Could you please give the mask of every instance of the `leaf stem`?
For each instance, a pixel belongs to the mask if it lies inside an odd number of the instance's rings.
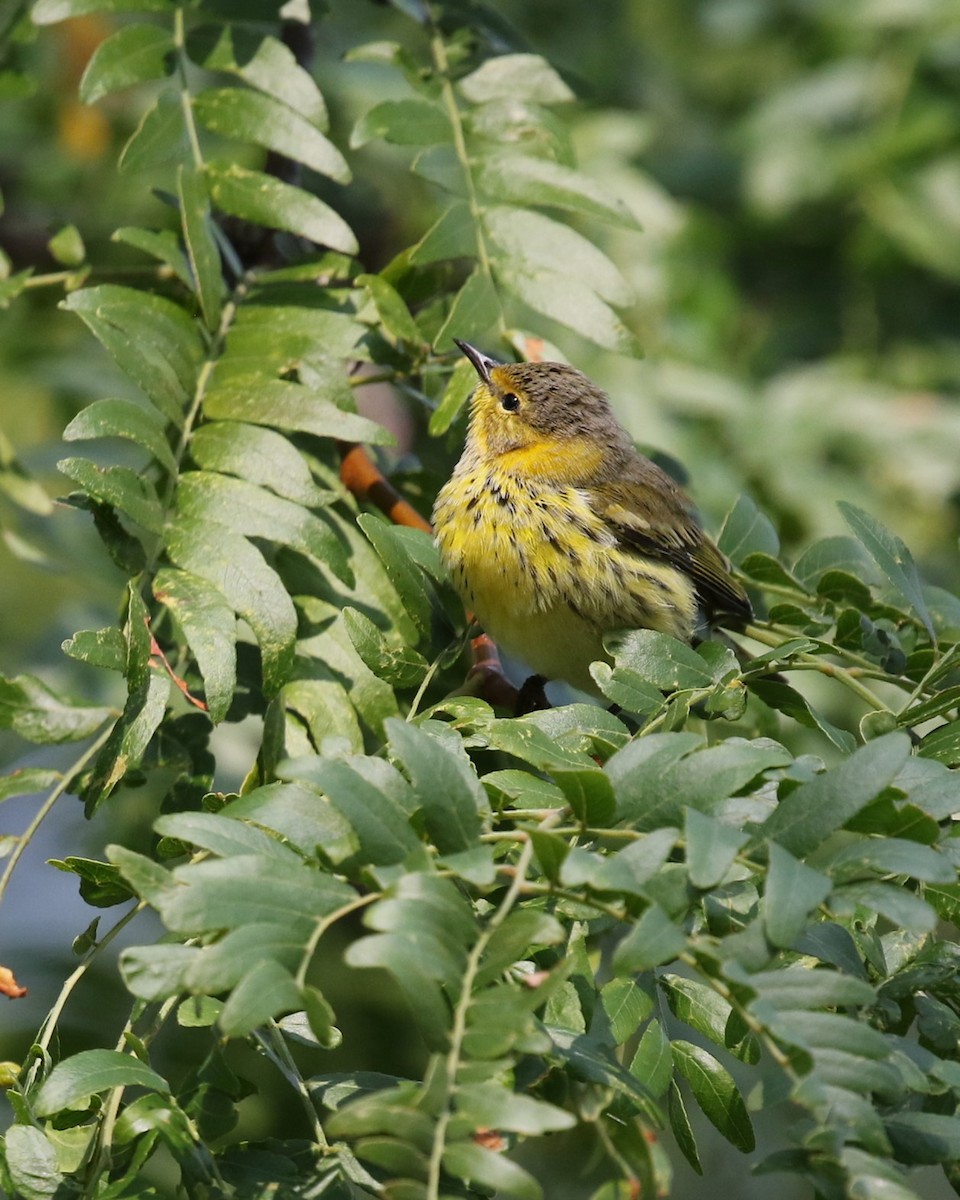
[[[453,1097],[462,1057],[467,1015],[472,997],[474,984],[484,954],[492,936],[509,915],[522,892],[533,855],[533,842],[523,834],[524,844],[515,868],[513,878],[502,901],[471,949],[464,969],[462,986],[453,1015],[450,1043],[445,1065],[445,1101],[443,1110],[436,1123],[429,1162],[426,1200],[440,1200],[440,1187],[442,1160],[446,1142],[446,1132],[453,1115]],[[542,829],[554,822],[549,817],[541,825]]]
[[[177,55],[177,63],[178,73],[181,81],[180,100],[194,164],[198,172],[204,169],[204,161],[199,141],[199,137],[192,108],[191,95],[187,78],[187,58],[185,48],[185,33],[184,10],[181,6],[174,11],[173,32],[173,40]]]
[[[290,1053],[289,1049],[275,1020],[271,1020],[267,1026],[267,1033],[258,1030],[255,1035],[263,1051],[298,1094],[317,1143],[325,1152],[330,1147],[314,1103],[306,1083]]]
[[[462,119],[451,80],[446,46],[441,33],[432,17],[433,30],[430,43],[434,65],[441,82],[442,99],[451,125],[453,145],[464,174],[468,208],[473,222],[478,265],[496,293],[496,285],[493,274],[490,256],[483,233],[482,216],[483,211],[472,175],[471,162],[466,142]],[[498,318],[499,328],[503,329],[502,307]]]
[[[146,902],[140,901],[115,923],[113,927],[92,947],[87,955],[66,980],[53,1006],[45,1018],[37,1039],[37,1046],[44,1051],[48,1049],[58,1022],[72,992],[91,966],[97,954],[109,945],[113,940],[146,906]]]
[[[0,902],[2,902],[5,892],[16,866],[38,829],[55,805],[60,796],[64,794],[75,777],[99,751],[106,742],[113,728],[113,721],[110,726],[103,731],[79,758],[64,771],[62,779],[51,791],[18,841],[6,862],[0,880]]]

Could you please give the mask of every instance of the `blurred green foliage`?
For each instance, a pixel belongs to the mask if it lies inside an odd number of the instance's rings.
[[[928,579],[955,591],[960,583],[955,539],[960,529],[960,342],[956,319],[960,272],[960,7],[952,0],[604,0],[555,0],[546,19],[540,0],[504,0],[487,35],[493,48],[543,53],[577,96],[543,134],[612,200],[620,197],[643,232],[574,214],[569,224],[602,246],[632,289],[623,344],[635,335],[646,357],[617,356],[584,337],[514,297],[510,323],[541,335],[610,390],[619,413],[639,442],[682,460],[713,527],[738,493],[749,492],[774,524],[789,561],[817,538],[847,532],[837,500],[865,509],[907,540]],[[0,547],[0,670],[7,676],[26,668],[94,705],[124,704],[118,680],[58,651],[74,630],[116,625],[126,576],[104,553],[87,514],[48,504],[68,487],[56,470],[64,426],[94,399],[134,397],[136,390],[60,300],[82,282],[84,261],[117,283],[140,278],[143,255],[113,234],[119,226],[179,231],[168,168],[151,164],[117,174],[117,157],[157,97],[153,83],[83,106],[77,92],[90,53],[126,19],[93,14],[37,30],[12,0],[0,7],[0,192],[0,304],[12,298],[19,271],[36,273],[0,317],[0,521],[7,544]],[[409,317],[383,284],[396,285],[429,333],[441,333],[442,314],[404,257],[444,213],[450,201],[424,175],[407,171],[412,152],[360,120],[379,104],[412,96],[399,71],[344,53],[366,42],[389,39],[420,53],[420,33],[407,16],[421,5],[332,0],[317,35],[314,69],[330,112],[330,141],[345,153],[355,178],[349,184],[307,171],[307,187],[338,212],[357,236],[369,303],[364,319],[391,343],[373,361],[388,361]],[[309,1060],[346,1072],[377,1061],[400,1075],[422,1072],[425,1049],[408,1038],[385,972],[379,995],[347,972],[323,981],[345,1044]],[[428,442],[425,428],[444,381],[424,362],[421,382],[374,412],[400,423],[403,453],[384,460],[423,512],[462,435],[462,391],[441,405],[443,437]],[[148,772],[107,802],[88,833],[64,825],[64,843],[76,856],[109,840],[146,853],[162,787]],[[241,1105],[244,1135],[257,1139],[296,1117],[260,1058],[239,1050],[256,1092]],[[310,753],[330,730],[317,717],[330,680],[296,679],[286,745]],[[901,652],[892,628],[903,617],[906,652],[915,646],[918,605],[910,618],[855,597],[868,623],[848,635],[863,653]],[[215,734],[221,790],[239,784],[258,748],[239,726]],[[263,145],[212,140],[212,161],[260,171],[267,157]],[[118,1024],[123,1002],[114,973],[86,982],[89,1003]],[[398,685],[419,677],[420,656],[398,663],[373,639],[364,656]],[[87,1046],[98,1032],[70,1009],[63,1023],[65,1053]],[[42,994],[47,1006],[62,975],[63,930],[56,925]],[[158,1043],[174,1075],[191,1059],[190,1032]],[[811,568],[797,629],[828,596]],[[17,1057],[36,1021],[21,1017],[1,1052]],[[696,1047],[684,1042],[676,1060],[689,1083],[697,1078]],[[112,442],[103,462],[140,467],[131,447]],[[320,629],[331,615],[323,599],[301,610],[306,625]],[[489,736],[485,720],[464,709],[459,726],[476,740]],[[533,1150],[527,1162],[538,1177],[550,1176],[549,1153]],[[3,732],[0,757],[19,763],[23,745]],[[956,633],[956,609],[942,597],[937,622]],[[566,993],[552,1007],[558,1023],[577,1007]],[[464,280],[447,265],[439,287],[452,293]],[[466,59],[475,48],[468,30],[450,45]],[[74,862],[90,897],[103,880]],[[358,935],[359,926],[328,951],[335,962]],[[337,736],[363,738],[352,711]],[[748,1144],[738,1108],[730,1141]],[[682,721],[694,700],[686,696],[666,721]],[[586,1194],[555,1179],[551,1196]],[[682,1004],[683,980],[669,985],[671,1007]],[[379,725],[381,696],[362,715]],[[200,289],[204,315],[220,298]],[[703,698],[721,700],[709,672]],[[358,648],[369,631],[358,626],[349,634]],[[575,1158],[581,1133],[564,1135]],[[687,1116],[670,1113],[681,1136]],[[617,683],[633,682],[628,660]],[[860,578],[877,583],[863,558]],[[371,1055],[351,1059],[359,1042]]]

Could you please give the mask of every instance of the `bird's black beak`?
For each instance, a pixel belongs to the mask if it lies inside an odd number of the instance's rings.
[[[480,378],[485,384],[490,385],[490,372],[493,368],[502,364],[486,356],[474,347],[462,340],[455,338],[453,340],[473,366]]]

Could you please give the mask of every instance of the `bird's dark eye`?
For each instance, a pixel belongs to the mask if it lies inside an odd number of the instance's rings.
[[[508,392],[501,397],[501,405],[504,410],[510,412],[516,412],[520,406],[520,401],[518,396],[514,393]]]

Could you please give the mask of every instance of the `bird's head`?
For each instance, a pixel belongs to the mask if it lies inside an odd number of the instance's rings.
[[[480,376],[472,398],[468,445],[483,459],[507,457],[534,474],[592,473],[610,452],[621,452],[630,441],[612,412],[607,395],[577,369],[561,362],[498,363],[467,343],[454,339]]]

